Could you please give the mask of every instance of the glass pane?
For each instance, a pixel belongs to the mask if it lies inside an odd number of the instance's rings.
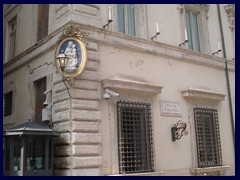
[[[117,20],[118,32],[126,33],[125,32],[125,27],[124,12],[124,4],[118,4],[117,7]]]
[[[14,141],[13,157],[13,171],[17,171],[21,169],[20,165],[21,155],[21,139],[18,135],[16,138],[15,136],[13,141]]]
[[[192,15],[193,25],[192,29],[193,28],[194,35],[193,39],[194,37],[194,41],[193,41],[194,43],[193,48],[194,46],[194,50],[199,51],[200,51],[199,37],[198,26],[198,21],[197,16],[194,12]]]
[[[48,168],[51,169],[52,169],[52,145],[53,143],[52,138],[49,138],[49,163]]]
[[[15,55],[15,45],[16,41],[15,43],[16,39],[16,28],[17,24],[16,22],[17,18],[15,17],[9,22],[8,27],[9,25],[9,59],[12,59]]]
[[[134,8],[134,4],[129,4],[128,6],[127,4],[128,16],[128,34],[133,35],[135,35],[135,17]]]
[[[187,31],[188,41],[189,49],[192,49],[193,50],[192,36],[191,27],[190,14],[187,10],[186,13],[186,21]]]
[[[5,141],[5,147],[4,151],[5,157],[5,170],[9,171],[10,169],[10,141],[11,139],[10,138],[6,138]]]
[[[45,138],[43,137],[28,137],[26,140],[26,161],[27,165],[26,166],[26,170],[37,169],[44,169],[45,167]]]

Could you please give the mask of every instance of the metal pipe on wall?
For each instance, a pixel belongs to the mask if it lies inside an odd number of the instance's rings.
[[[219,23],[222,43],[223,55],[224,59],[225,57],[225,70],[227,85],[228,97],[230,112],[231,121],[232,129],[233,142],[234,150],[234,154],[235,152],[235,133],[233,113],[232,107],[231,92],[229,79],[228,66],[226,56],[225,42],[223,32],[222,20],[221,17],[220,6],[221,5],[217,4],[217,8]]]

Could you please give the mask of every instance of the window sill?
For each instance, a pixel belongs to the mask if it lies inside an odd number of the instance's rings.
[[[158,176],[164,173],[162,172],[164,171],[159,171],[157,172],[153,172],[139,173],[124,174],[120,174],[108,175],[111,176]]]
[[[223,172],[231,166],[227,165],[225,166],[217,166],[213,167],[197,168],[191,168],[190,171],[192,174],[201,175],[199,174],[204,175],[204,172],[207,176],[207,173],[217,172],[217,171],[221,173]]]

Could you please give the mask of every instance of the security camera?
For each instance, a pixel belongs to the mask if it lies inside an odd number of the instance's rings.
[[[105,89],[105,92],[102,97],[103,97],[103,99],[107,100],[114,96],[119,96],[119,94],[111,90],[107,89]]]
[[[105,92],[109,94],[111,96],[119,96],[119,94],[111,90],[107,89],[105,89]]]

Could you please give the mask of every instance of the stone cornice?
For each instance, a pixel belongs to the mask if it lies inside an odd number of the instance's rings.
[[[160,94],[163,87],[164,86],[156,85],[158,84],[153,84],[146,82],[137,81],[131,80],[121,79],[113,78],[109,78],[104,80],[103,79],[102,85],[103,83],[103,88],[110,88],[116,90],[125,90],[129,92],[138,92],[146,94],[153,95]]]
[[[195,89],[189,89],[181,91],[183,97],[187,99],[194,100],[206,100],[215,101],[217,102],[224,101],[225,97],[225,95],[217,92],[203,90]]]
[[[225,68],[225,59],[219,57],[197,52],[176,46],[161,43],[133,36],[126,35],[121,33],[115,32],[100,28],[88,25],[78,24],[82,30],[88,32],[89,36],[86,37],[86,41],[91,41],[98,42],[104,45],[119,48],[125,49],[131,51],[139,52],[177,60],[201,65],[217,69],[224,70]],[[4,64],[4,73],[3,71],[4,76],[30,62],[35,58],[40,55],[54,49],[54,46],[57,41],[59,36],[61,32],[65,26],[71,23],[70,22],[62,27],[58,28],[56,31],[23,52],[10,61]],[[228,60],[228,67],[230,71],[235,71],[235,64],[232,60]]]

